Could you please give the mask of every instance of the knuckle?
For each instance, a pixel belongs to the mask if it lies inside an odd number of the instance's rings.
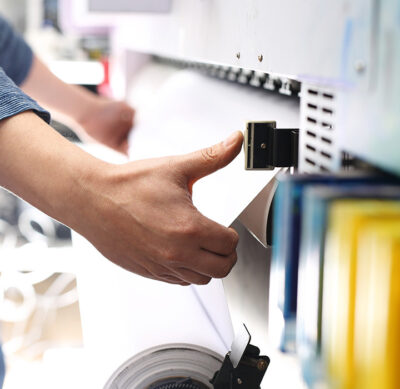
[[[238,245],[239,239],[239,234],[234,230],[232,230],[233,234],[233,238],[235,247]]]
[[[164,262],[169,265],[173,265],[178,262],[178,253],[172,248],[167,248],[163,253],[163,262]]]
[[[231,264],[231,270],[234,267],[237,262],[238,257],[236,251],[235,251],[232,257],[231,262],[232,266]]]
[[[213,161],[217,158],[217,154],[215,148],[213,147],[208,147],[201,150],[201,154],[204,161],[208,162]]]
[[[196,237],[199,233],[200,229],[198,225],[192,220],[194,219],[186,219],[188,220],[182,222],[180,226],[180,234],[185,238],[189,238]]]
[[[168,172],[172,174],[175,178],[181,178],[182,174],[179,163],[177,162],[177,158],[175,157],[166,157],[163,161],[165,162],[167,169]]]
[[[234,230],[231,230],[230,241],[230,252],[234,251],[235,250],[237,246],[239,241],[239,237],[238,233]]]
[[[224,265],[220,267],[221,268],[217,270],[216,273],[215,277],[218,278],[223,278],[227,276],[229,274],[231,267],[224,264]]]
[[[230,272],[235,264],[237,260],[237,256],[235,252],[234,255],[230,258],[229,258],[223,263],[218,271],[217,278],[223,278],[227,276]]]

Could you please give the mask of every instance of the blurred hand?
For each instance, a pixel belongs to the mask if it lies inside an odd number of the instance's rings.
[[[110,165],[87,183],[90,196],[87,207],[80,211],[79,225],[75,229],[89,239],[100,252],[113,262],[130,271],[146,277],[170,283],[183,285],[208,283],[212,277],[219,278],[225,277],[231,270],[237,259],[236,250],[238,235],[233,229],[224,227],[203,216],[192,204],[192,187],[197,180],[229,164],[240,151],[243,139],[241,132],[236,132],[223,142],[212,147],[186,155],[130,162],[124,165]]]
[[[79,122],[88,135],[99,142],[120,152],[127,154],[128,150],[128,135],[133,126],[134,118],[134,109],[124,102],[105,99],[98,97]]]
[[[77,124],[84,129],[89,136],[98,141],[120,152],[127,153],[128,148],[127,137],[133,125],[134,111],[130,106],[123,102],[111,100],[94,94],[81,86],[67,84],[56,77],[40,59],[34,56],[31,68],[27,77],[21,86],[23,90],[54,114],[59,115],[60,120],[73,127]]]

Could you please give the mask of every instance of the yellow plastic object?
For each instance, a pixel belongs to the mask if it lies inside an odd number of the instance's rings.
[[[396,221],[383,221],[369,223],[360,230],[358,242],[358,258],[359,268],[356,281],[356,299],[354,357],[356,378],[356,388],[371,389],[394,389],[400,387],[400,218]]]
[[[360,228],[370,221],[387,220],[400,217],[400,201],[372,200],[339,200],[333,203],[329,211],[324,264],[324,285],[322,331],[322,354],[325,360],[331,388],[350,389],[355,389],[354,340],[355,292],[357,265],[358,243],[357,239]]]

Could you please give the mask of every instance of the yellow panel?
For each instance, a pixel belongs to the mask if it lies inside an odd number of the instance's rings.
[[[355,389],[355,378],[353,354],[354,331],[355,292],[357,265],[357,236],[360,228],[368,221],[390,219],[400,216],[400,202],[396,201],[372,200],[339,200],[333,203],[329,212],[326,247],[324,264],[324,287],[322,333],[322,349],[331,383],[331,388],[350,389]]]
[[[400,265],[400,219],[396,221],[372,222],[360,229],[359,240],[358,268],[356,286],[356,300],[354,356],[356,377],[356,388],[371,389],[394,389],[399,387],[400,379]]]

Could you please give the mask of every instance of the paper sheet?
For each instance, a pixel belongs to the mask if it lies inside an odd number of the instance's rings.
[[[232,324],[221,280],[213,280],[207,286],[183,287],[164,283],[145,278],[125,271],[104,258],[80,236],[74,234],[74,245],[84,257],[84,264],[77,276],[84,345],[88,355],[88,372],[91,377],[91,388],[101,388],[116,369],[127,360],[140,352],[155,346],[172,343],[187,343],[208,348],[224,356],[229,349],[233,338]]]

